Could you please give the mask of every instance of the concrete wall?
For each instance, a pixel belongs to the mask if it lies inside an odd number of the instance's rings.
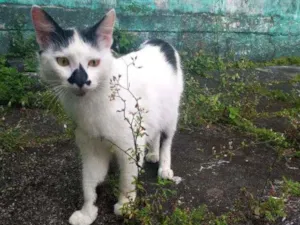
[[[112,7],[116,8],[119,21],[119,29],[133,32],[140,41],[153,37],[164,38],[180,49],[191,50],[201,49],[223,55],[232,54],[238,57],[247,57],[258,60],[264,60],[281,56],[300,55],[300,0],[0,0],[0,39],[3,44],[0,45],[0,52],[5,52],[9,37],[8,33],[13,28],[13,22],[21,15],[25,16],[24,32],[33,32],[29,16],[29,11],[32,4],[42,5],[62,26],[86,26],[94,23],[101,18],[106,10]]]

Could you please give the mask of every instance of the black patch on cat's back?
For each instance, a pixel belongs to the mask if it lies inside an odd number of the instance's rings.
[[[171,65],[175,72],[177,72],[177,65],[176,54],[175,50],[170,44],[163,40],[159,39],[152,39],[148,41],[147,40],[146,45],[156,46],[160,47],[160,51],[163,53],[166,58],[167,62]]]

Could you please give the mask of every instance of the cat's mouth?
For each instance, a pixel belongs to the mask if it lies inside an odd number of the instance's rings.
[[[75,90],[74,93],[75,95],[81,97],[85,95],[86,93],[87,92],[81,89],[77,90]]]

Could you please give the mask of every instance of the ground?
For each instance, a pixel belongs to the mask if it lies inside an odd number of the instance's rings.
[[[278,157],[278,153],[270,143],[258,140],[250,134],[237,130],[232,127],[219,124],[209,124],[193,129],[179,129],[174,139],[172,154],[172,166],[176,175],[183,179],[181,183],[171,187],[178,192],[169,201],[166,211],[176,205],[193,208],[205,203],[211,211],[217,215],[221,215],[230,211],[240,210],[249,216],[247,224],[269,224],[263,220],[255,219],[250,209],[246,207],[247,193],[252,193],[257,199],[262,199],[276,191],[284,176],[295,181],[300,181],[300,158],[295,157],[288,161],[285,157]],[[82,205],[80,156],[72,138],[63,138],[65,134],[65,128],[63,124],[58,123],[55,117],[41,109],[28,109],[14,108],[1,111],[2,126],[8,128],[19,127],[21,132],[31,137],[19,145],[17,150],[1,150],[0,160],[1,170],[0,186],[1,190],[0,199],[1,224],[5,225],[22,224],[66,224],[70,215]],[[116,165],[113,160],[108,181],[98,188],[98,199],[96,204],[99,208],[99,214],[94,224],[123,224],[122,219],[113,215],[113,206],[117,199],[113,193],[111,181],[115,180]],[[292,225],[300,224],[300,198],[289,198],[287,205],[287,217],[276,221],[277,224]],[[157,170],[157,164],[145,164],[146,173],[143,177],[148,193],[155,192],[152,183],[156,182]],[[285,129],[286,121],[282,118],[256,120],[258,125],[276,130]],[[275,68],[273,74],[287,75],[295,74],[299,69],[295,72],[290,69]]]

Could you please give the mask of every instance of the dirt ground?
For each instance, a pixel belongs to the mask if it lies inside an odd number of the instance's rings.
[[[174,140],[172,156],[175,174],[183,178],[182,182],[176,186],[177,192],[176,198],[171,201],[179,201],[186,206],[194,207],[206,203],[212,211],[219,215],[227,211],[234,206],[234,202],[241,196],[241,188],[246,187],[250,192],[263,197],[270,185],[265,185],[268,180],[274,183],[285,176],[294,180],[300,180],[299,170],[289,169],[283,160],[276,162],[277,153],[271,147],[264,144],[260,144],[245,148],[241,148],[241,142],[245,141],[250,143],[250,138],[233,130],[220,126],[202,127],[192,132],[184,131],[178,132]],[[27,147],[16,152],[5,152],[1,154],[1,191],[0,200],[1,224],[5,225],[22,224],[67,224],[68,218],[74,210],[80,208],[82,201],[80,163],[77,151],[73,141],[60,141],[49,144],[41,145],[37,147]],[[5,116],[5,120],[12,125],[23,120],[23,126],[27,126],[34,133],[41,136],[57,134],[63,129],[55,122],[54,118],[44,115],[42,111],[26,110],[27,111],[13,110],[10,114]],[[94,224],[122,224],[121,220],[113,215],[113,205],[117,199],[111,194],[110,185],[106,184],[99,186],[97,205],[99,209],[99,216]],[[157,165],[146,164],[146,181],[150,183],[156,180]],[[230,147],[233,147],[234,154],[231,158],[227,155],[217,159],[212,155],[214,151],[219,152]],[[289,167],[296,167],[300,165],[300,159],[290,162]],[[300,224],[299,216],[296,211],[289,220],[297,219],[298,223],[293,224]]]
[[[172,166],[176,175],[182,177],[183,181],[173,187],[177,192],[176,197],[169,200],[171,204],[181,204],[188,207],[195,207],[205,203],[213,213],[218,215],[227,212],[235,206],[235,201],[244,199],[241,189],[245,188],[256,196],[263,198],[270,190],[270,184],[276,185],[284,176],[300,182],[300,159],[295,158],[287,164],[285,158],[278,160],[278,155],[273,147],[263,142],[255,144],[250,144],[254,139],[247,135],[220,125],[201,127],[193,131],[184,130],[178,131],[174,139],[172,154]],[[35,144],[34,139],[28,144],[24,144],[23,148],[16,151],[2,151],[0,155],[1,174],[0,183],[0,225],[46,225],[50,224],[59,225],[67,224],[68,219],[72,212],[80,208],[83,202],[81,187],[81,170],[78,152],[73,140],[58,139],[42,144]],[[55,118],[41,110],[27,109],[28,110],[14,109],[2,115],[2,121],[9,127],[21,126],[23,132],[31,133],[36,139],[47,137],[54,137],[59,136],[64,132],[64,128],[56,122]],[[122,224],[122,220],[113,215],[113,206],[116,201],[111,189],[111,185],[107,182],[98,188],[98,199],[96,204],[99,208],[99,214],[94,224]],[[292,206],[287,217],[284,221],[278,221],[278,224],[291,225],[300,225],[300,205],[299,201]],[[146,174],[144,179],[147,183],[156,182],[157,164],[146,164]],[[259,121],[275,129],[284,121],[271,121]],[[253,219],[247,224],[264,224]],[[227,149],[232,150],[232,155],[221,153]],[[249,147],[242,147],[242,142],[250,143]],[[220,153],[220,157],[216,159],[215,154]],[[151,185],[148,185],[149,191],[153,191]]]

